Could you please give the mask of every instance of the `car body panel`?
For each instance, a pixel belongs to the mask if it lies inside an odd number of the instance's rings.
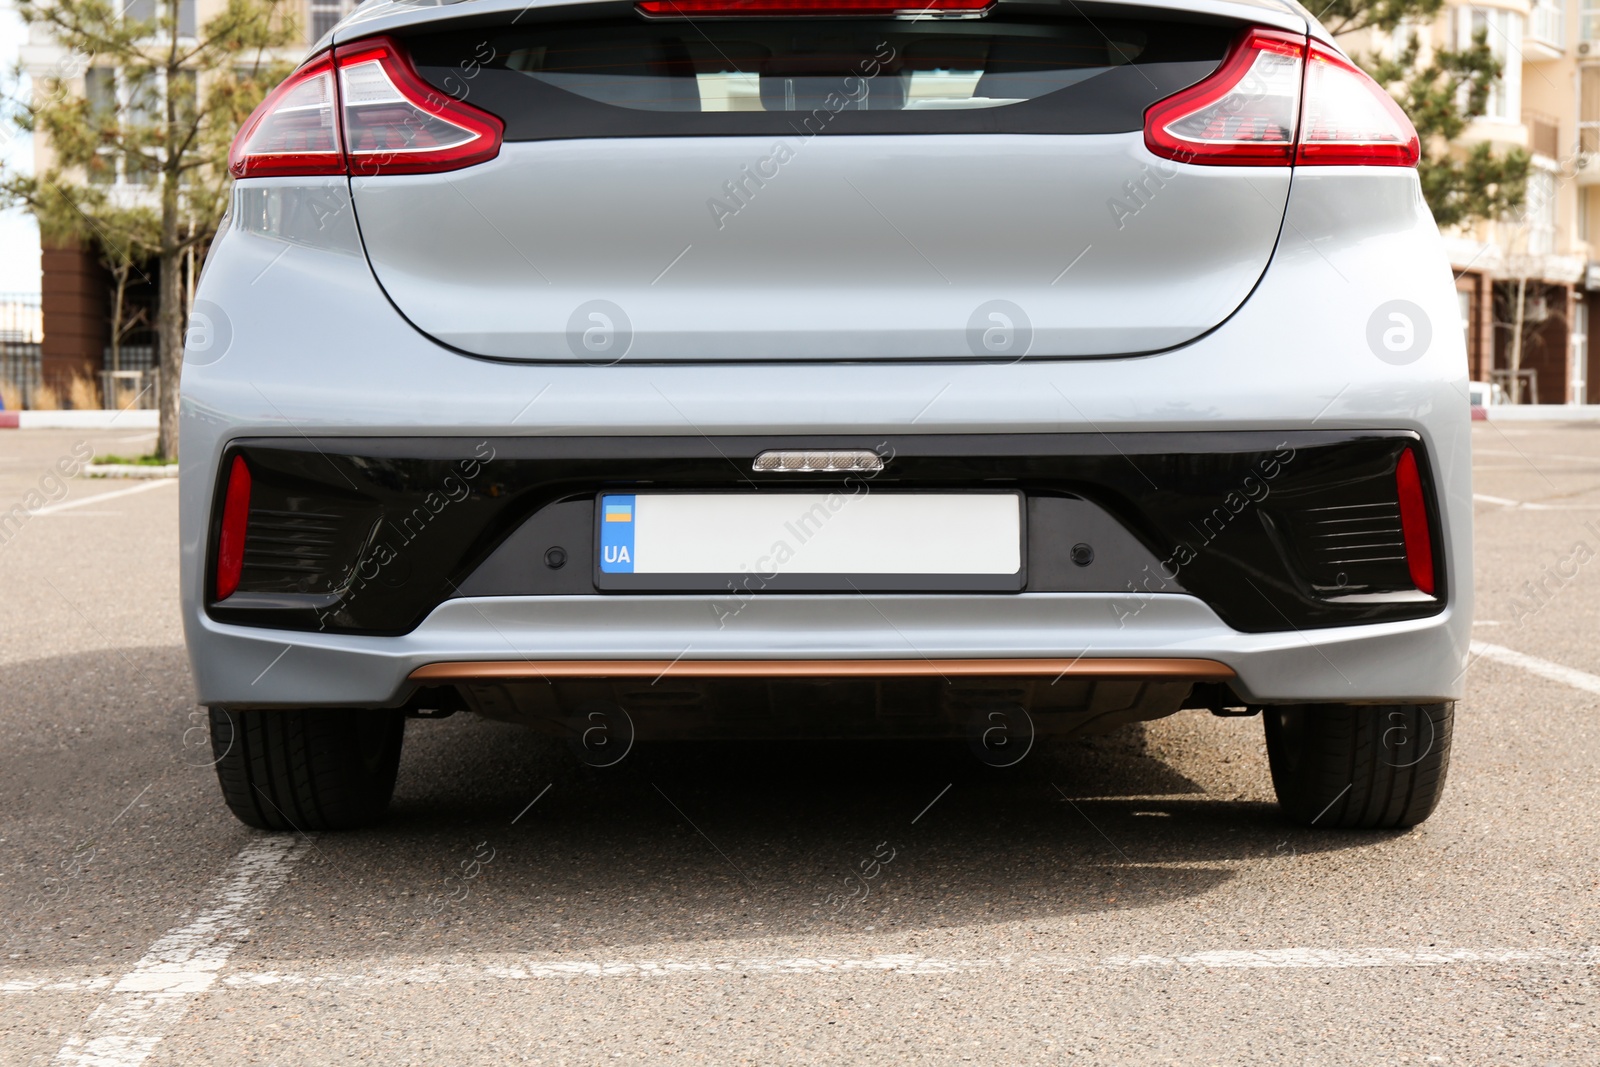
[[[1471,484],[1465,352],[1448,265],[1412,169],[1318,168],[1295,173],[1281,239],[1255,291],[1232,316],[1201,338],[1162,353],[1136,357],[1020,361],[924,360],[870,363],[518,364],[462,356],[425,336],[399,316],[359,257],[344,179],[255,179],[238,184],[231,226],[214,248],[197,296],[212,329],[189,336],[182,400],[183,614],[201,702],[211,704],[382,704],[395,702],[411,668],[431,659],[693,657],[850,656],[1194,655],[1232,666],[1250,699],[1265,702],[1449,700],[1462,694],[1471,615]],[[771,597],[713,636],[708,597],[489,598],[449,601],[401,639],[303,633],[219,624],[206,615],[203,583],[219,460],[229,441],[245,436],[635,435],[996,433],[1333,428],[1411,429],[1422,437],[1437,498],[1450,604],[1429,619],[1301,633],[1238,634],[1194,597],[1157,597],[1121,627],[1109,596]],[[1396,301],[1404,301],[1427,336],[1398,354],[1376,342]]]
[[[1273,254],[1290,182],[1290,168],[1224,168],[1181,164],[1150,155],[1139,133],[1084,136],[999,135],[632,138],[507,143],[496,160],[459,173],[352,179],[356,215],[373,270],[394,304],[423,332],[464,352],[507,359],[656,361],[994,358],[1004,360],[1139,353],[1175,347],[1213,328],[1245,300]]]

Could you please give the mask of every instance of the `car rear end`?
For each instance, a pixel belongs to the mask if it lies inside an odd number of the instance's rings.
[[[1470,612],[1470,497],[1465,363],[1450,275],[1415,176],[1416,139],[1403,115],[1291,5],[938,3],[910,10],[872,0],[646,0],[638,4],[365,5],[251,118],[235,146],[233,210],[201,280],[184,375],[184,611],[201,699],[218,716],[219,761],[285,723],[378,722],[352,742],[397,752],[391,719],[463,708],[588,738],[595,722],[645,736],[968,736],[995,762],[993,739],[1086,733],[1195,707],[1268,710],[1280,791],[1293,815],[1333,794],[1318,771],[1348,739],[1403,736],[1326,820],[1349,825],[1409,825],[1433,808],[1423,770],[1442,780],[1450,701],[1460,694]],[[267,754],[256,760],[288,804],[300,787]],[[281,825],[256,801],[251,822]]]

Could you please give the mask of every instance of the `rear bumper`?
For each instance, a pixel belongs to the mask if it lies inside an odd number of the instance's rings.
[[[205,348],[191,342],[183,378],[182,611],[201,702],[243,706],[383,705],[404,701],[413,671],[432,663],[518,659],[1198,658],[1216,660],[1236,672],[1238,696],[1255,702],[1434,701],[1460,697],[1472,606],[1470,436],[1463,353],[1453,286],[1412,174],[1326,171],[1296,177],[1280,248],[1256,292],[1229,321],[1184,348],[1149,356],[989,365],[953,363],[589,367],[510,365],[460,357],[420,335],[395,312],[365,266],[359,244],[335,217],[319,244],[235,228],[211,250],[196,312],[216,318]],[[780,446],[797,437],[837,437],[874,444],[890,436],[1062,435],[1097,441],[1111,465],[1128,466],[1114,443],[1129,434],[1410,434],[1420,447],[1436,502],[1443,602],[1417,617],[1251,630],[1225,618],[1195,591],[1148,593],[1131,612],[1126,592],[1029,591],[1018,594],[761,595],[731,621],[719,618],[719,597],[702,594],[463,595],[432,599],[397,633],[322,630],[259,618],[257,626],[212,612],[206,594],[216,488],[223,458],[252,438],[288,442],[389,439],[513,440],[532,450],[553,439],[653,439],[715,455],[716,442],[746,434]],[[1433,324],[1431,345],[1406,363],[1381,359],[1368,342],[1368,321],[1393,300],[1411,301]]]
[[[1115,596],[1096,594],[1024,594],[1012,595],[765,596],[721,628],[709,596],[466,597],[445,602],[410,634],[382,637],[273,630],[220,623],[202,616],[191,624],[190,641],[201,703],[239,706],[395,705],[403,702],[417,685],[413,673],[438,664],[523,661],[536,676],[540,662],[601,659],[626,661],[747,660],[1067,659],[1085,670],[1104,660],[1210,660],[1233,670],[1237,696],[1252,703],[1355,701],[1428,702],[1458,698],[1462,690],[1465,646],[1454,639],[1456,618],[1449,609],[1427,619],[1301,632],[1245,634],[1231,629],[1194,596],[1156,595],[1119,628],[1114,621]]]

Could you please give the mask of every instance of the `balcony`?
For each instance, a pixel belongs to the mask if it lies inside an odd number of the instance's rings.
[[[1554,60],[1561,58],[1565,51],[1564,12],[1562,5],[1556,0],[1536,0],[1530,7],[1526,32],[1523,39],[1523,57],[1525,61],[1534,62]]]
[[[1522,121],[1528,132],[1527,148],[1531,153],[1543,156],[1553,161],[1563,157],[1558,120],[1553,116],[1540,112],[1525,110],[1522,116]]]

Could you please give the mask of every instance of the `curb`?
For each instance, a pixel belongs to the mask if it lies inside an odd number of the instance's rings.
[[[154,409],[134,409],[112,410],[89,409],[84,410],[36,411],[32,410],[0,411],[0,429],[111,429],[122,430],[145,429],[154,430],[159,427],[159,412]]]
[[[1498,404],[1482,408],[1485,418],[1492,421],[1600,422],[1600,404],[1570,405],[1540,405],[1526,404],[1520,405]]]
[[[87,464],[82,469],[82,473],[91,478],[150,479],[178,477],[179,464],[155,465],[131,464]]]

